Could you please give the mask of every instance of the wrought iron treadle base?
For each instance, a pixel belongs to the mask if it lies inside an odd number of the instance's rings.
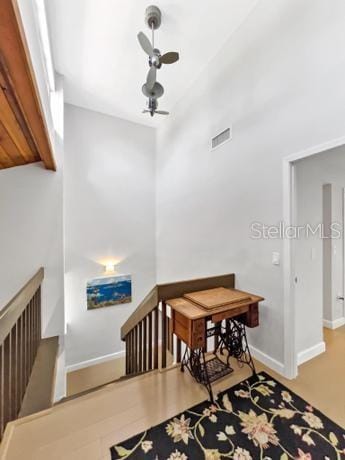
[[[207,338],[217,335],[219,338],[218,344],[214,352],[215,357],[206,362],[204,349],[194,349],[186,348],[181,364],[181,371],[187,368],[196,381],[205,386],[208,391],[211,401],[214,401],[211,383],[233,372],[233,370],[230,365],[230,357],[234,357],[240,365],[246,364],[251,368],[253,375],[257,375],[251,355],[247,340],[245,325],[234,319],[226,319],[224,328],[219,324],[210,328],[205,331]],[[217,357],[217,352],[223,355],[225,350],[227,353],[227,359],[225,363]]]

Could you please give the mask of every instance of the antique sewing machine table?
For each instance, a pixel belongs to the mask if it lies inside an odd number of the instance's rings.
[[[239,363],[249,365],[253,373],[256,374],[255,368],[248,344],[246,333],[246,326],[252,328],[259,326],[259,315],[258,304],[264,298],[242,291],[225,288],[217,288],[197,292],[187,293],[176,299],[167,300],[167,304],[172,308],[172,328],[177,337],[185,343],[186,349],[181,364],[181,371],[187,368],[196,381],[207,388],[211,401],[213,401],[212,383],[234,371],[230,365],[230,357],[236,358]],[[206,359],[207,344],[210,337],[214,337],[213,358]],[[226,360],[223,358],[226,351]]]

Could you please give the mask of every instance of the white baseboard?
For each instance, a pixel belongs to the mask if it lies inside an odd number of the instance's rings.
[[[331,321],[323,319],[323,326],[326,328],[332,329],[333,330],[344,325],[345,325],[345,317],[344,317]]]
[[[81,362],[74,364],[66,366],[66,371],[67,373],[81,369],[91,366],[99,364],[112,360],[121,358],[125,356],[125,350],[118,352],[106,355]]]
[[[121,358],[125,356],[125,350],[118,352],[95,358],[74,364],[66,366],[66,373],[70,372],[106,362],[115,359]],[[253,357],[257,360],[263,363],[264,365],[273,370],[281,375],[285,376],[285,369],[284,364],[278,361],[256,348],[250,345],[250,349]],[[321,342],[314,346],[299,353],[297,358],[298,366],[309,360],[324,352],[326,348],[325,346],[325,342]],[[344,323],[345,325],[345,318]]]
[[[326,348],[325,342],[321,342],[303,351],[298,353],[297,358],[297,364],[300,365],[312,359],[322,353],[325,352]]]
[[[266,366],[278,373],[284,376],[285,374],[285,369],[283,363],[282,363],[278,361],[266,354],[256,348],[252,346],[250,346],[250,350],[252,355],[254,358],[262,363]]]

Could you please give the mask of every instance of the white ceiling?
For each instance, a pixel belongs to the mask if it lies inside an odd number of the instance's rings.
[[[46,0],[46,4],[53,52],[54,65],[57,71],[65,76],[65,96],[67,102],[80,106],[137,122],[155,126],[159,121],[158,115],[152,119],[147,115],[140,113],[145,106],[146,100],[141,91],[141,87],[145,80],[148,67],[147,57],[138,44],[136,35],[141,30],[150,36],[150,32],[144,24],[144,9],[150,4],[149,0]],[[160,7],[163,15],[162,24],[155,36],[155,43],[162,52],[179,50],[181,60],[173,65],[162,67],[158,74],[158,80],[165,87],[165,94],[160,100],[160,108],[172,111],[174,106],[188,89],[229,37],[245,19],[258,0],[157,0],[154,4]]]

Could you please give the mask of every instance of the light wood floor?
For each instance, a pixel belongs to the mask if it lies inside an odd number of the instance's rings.
[[[110,460],[109,447],[153,425],[157,424],[187,408],[206,399],[205,390],[196,384],[187,373],[182,374],[177,368],[162,373],[158,372],[147,374],[138,378],[109,385],[98,391],[57,406],[50,410],[12,424],[0,449],[0,458],[10,460]],[[287,381],[257,362],[258,370],[264,370],[314,405],[339,424],[345,427],[345,394],[344,390],[345,374],[345,326],[335,331],[325,331],[327,352],[300,367],[299,377],[293,381]],[[246,368],[238,369],[235,364],[235,373],[219,382],[214,387],[216,391],[220,391],[239,382],[250,375]]]
[[[125,375],[125,358],[122,357],[117,359],[112,360],[85,368],[73,371],[67,374],[67,396],[71,396],[112,381],[116,380]]]
[[[117,359],[112,360],[92,366],[67,373],[67,396],[72,396],[96,387],[116,380],[125,375],[125,356]],[[167,368],[173,364],[173,356],[167,351],[166,360]],[[161,366],[160,357],[161,359],[161,349],[159,346],[159,366]]]

